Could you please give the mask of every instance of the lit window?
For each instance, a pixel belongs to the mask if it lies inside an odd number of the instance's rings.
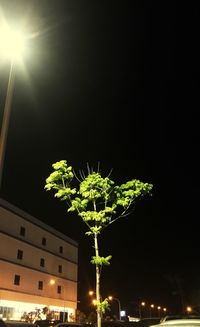
[[[17,255],[17,259],[22,260],[23,258],[23,251],[22,250],[18,250]]]
[[[15,275],[14,278],[14,284],[16,285],[20,285],[20,275]]]
[[[21,236],[25,236],[25,230],[26,232],[25,227],[21,226],[20,229],[20,234]]]

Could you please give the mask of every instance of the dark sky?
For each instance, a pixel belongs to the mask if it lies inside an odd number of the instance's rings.
[[[199,190],[198,177],[199,167],[197,159],[199,147],[199,120],[197,115],[199,107],[198,26],[198,8],[191,3],[179,6],[176,1],[84,0],[0,0],[0,7],[7,19],[22,21],[30,33],[38,31],[40,36],[29,41],[29,50],[24,60],[24,70],[17,68],[2,184],[1,197],[61,231],[79,242],[79,291],[80,309],[85,310],[89,308],[88,290],[94,287],[94,269],[89,263],[92,252],[90,240],[84,235],[85,227],[77,217],[66,214],[65,206],[44,190],[45,180],[51,172],[51,164],[65,158],[76,170],[85,169],[87,161],[92,167],[100,163],[102,172],[106,175],[113,168],[112,178],[118,183],[134,178],[154,184],[153,197],[144,199],[137,205],[134,213],[105,231],[101,238],[102,255],[113,254],[112,265],[104,270],[102,277],[102,295],[106,296],[111,293],[120,299],[122,307],[132,313],[136,302],[142,300],[168,307],[172,311],[178,311],[182,301],[184,305],[197,301],[196,294],[200,287],[199,272],[198,210]],[[3,113],[9,65],[0,61],[0,108]]]

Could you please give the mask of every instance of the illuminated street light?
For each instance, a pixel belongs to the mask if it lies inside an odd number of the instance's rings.
[[[91,296],[96,295],[95,291],[91,290],[87,293]],[[100,294],[100,296],[100,302],[102,299]]]
[[[13,31],[5,22],[4,24],[1,28],[0,33],[0,40],[1,44],[0,55],[4,57],[8,58],[13,61],[14,60],[20,60],[25,49],[25,37],[21,31]]]
[[[140,320],[142,318],[142,314],[141,307],[145,307],[146,304],[143,300],[140,304],[139,302],[138,308],[139,306],[139,314]]]
[[[4,21],[4,24],[0,26],[0,57],[4,57],[8,58],[10,62],[10,66],[8,83],[4,108],[3,115],[0,138],[0,187],[1,189],[4,161],[6,144],[10,117],[14,86],[15,75],[15,71],[14,67],[16,62],[20,60],[25,48],[25,36],[20,32],[12,31]]]
[[[88,292],[89,295],[92,296],[96,293],[95,292],[91,290],[91,291]]]
[[[65,322],[65,314],[66,316],[65,311],[65,288],[63,285],[63,293],[64,291],[63,295],[64,293],[63,297],[64,295],[63,306],[63,312],[62,321]],[[49,282],[50,287],[54,285],[55,285],[56,281],[55,279],[50,279]],[[53,287],[51,298],[54,299],[54,289]],[[79,302],[81,301],[76,301]]]
[[[192,307],[191,306],[187,306],[186,311],[188,312],[186,313],[191,313],[192,311]]]
[[[154,304],[151,304],[149,308],[149,313],[151,319],[152,312],[152,309],[154,309]]]
[[[51,279],[49,283],[50,285],[54,285],[55,284],[55,280],[53,279]]]
[[[119,299],[112,296],[108,296],[108,298],[110,301],[115,300],[118,302],[119,312],[119,320],[121,320],[121,304]]]
[[[94,306],[97,306],[97,301],[98,300],[94,299],[93,298],[92,303]]]
[[[157,309],[159,314],[159,318],[160,316],[161,306],[158,306]]]

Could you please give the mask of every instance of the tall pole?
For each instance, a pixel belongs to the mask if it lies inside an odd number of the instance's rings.
[[[97,309],[97,327],[101,327],[102,315],[101,299],[100,292],[100,267],[97,263],[96,265],[96,291]],[[97,233],[95,233],[94,236],[94,243],[95,253],[96,257],[99,257],[98,237]]]
[[[117,300],[119,308],[119,319],[121,322],[121,304],[119,299],[117,298],[113,298]]]
[[[63,293],[64,297],[63,304],[63,322],[65,322],[65,286],[63,286],[63,291],[64,289]]]
[[[142,317],[141,308],[140,304],[138,306],[139,316],[140,320]]]
[[[0,189],[1,191],[3,172],[4,162],[6,146],[7,136],[10,117],[12,100],[13,96],[14,86],[15,75],[14,66],[14,62],[15,61],[11,60],[9,75],[7,90],[6,95],[5,104],[4,108],[2,124],[0,138]]]

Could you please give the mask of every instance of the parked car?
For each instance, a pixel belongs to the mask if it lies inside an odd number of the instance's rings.
[[[0,327],[5,327],[6,326],[5,322],[1,319],[0,320]]]
[[[200,316],[196,315],[184,314],[181,314],[177,315],[168,315],[162,318],[160,322],[162,323],[166,321],[172,320],[183,319],[200,319]]]
[[[154,325],[150,327],[200,327],[200,319],[191,319],[185,318],[187,319],[176,319],[166,320],[166,321],[159,324],[160,325]]]
[[[61,322],[61,320],[49,319],[39,319],[41,320],[36,320],[34,323],[34,325],[38,325],[40,327],[49,327],[54,326]]]
[[[55,320],[51,319],[53,320],[49,319],[45,319],[43,320],[36,320],[34,323],[34,324],[39,326],[40,327],[49,327],[57,325],[59,323],[61,323],[61,320]]]
[[[85,326],[86,324],[79,323],[73,322],[63,322],[56,324],[55,327],[81,327]],[[88,326],[89,326],[91,325],[86,325]]]
[[[126,326],[123,321],[118,321],[120,320],[114,321],[116,320],[111,321],[107,320],[109,321],[102,321],[102,327],[126,327]]]
[[[23,321],[7,320],[1,320],[0,318],[0,327],[33,327],[33,324],[32,323],[28,323]],[[35,327],[39,327],[37,324]]]
[[[140,327],[148,327],[153,325],[160,324],[160,318],[158,317],[154,317],[150,318],[143,318],[137,322],[136,323],[137,325],[135,326]]]
[[[139,321],[123,321],[123,326],[128,327],[138,327],[138,324],[137,326],[138,322]]]

